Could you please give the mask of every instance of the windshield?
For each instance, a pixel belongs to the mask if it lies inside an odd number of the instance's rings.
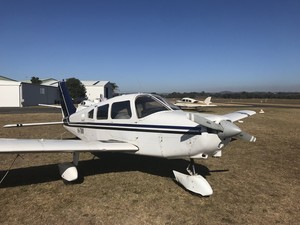
[[[168,109],[168,104],[164,103],[164,101],[156,99],[156,95],[155,97],[150,95],[144,95],[137,97],[135,101],[135,105],[137,113],[137,117],[140,118],[142,118],[150,115],[157,112],[162,111],[167,111],[171,109],[169,107]]]
[[[165,99],[158,95],[155,95],[156,99],[157,98],[169,107],[174,110],[179,110],[181,109],[177,106],[171,103]]]

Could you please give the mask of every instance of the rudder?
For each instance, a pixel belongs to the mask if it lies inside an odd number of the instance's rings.
[[[65,81],[62,81],[58,83],[59,92],[61,101],[61,105],[63,114],[65,118],[69,117],[71,115],[76,112],[76,109],[73,103],[72,99],[70,95]]]

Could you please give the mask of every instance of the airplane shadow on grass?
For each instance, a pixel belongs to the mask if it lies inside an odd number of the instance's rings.
[[[185,168],[189,165],[189,160],[177,159],[170,160],[162,158],[134,155],[122,153],[101,153],[95,155],[94,159],[79,161],[78,167],[79,178],[74,183],[80,183],[84,182],[84,177],[94,175],[115,172],[122,172],[137,171],[163,177],[174,178],[172,170],[176,170],[183,173],[187,173]],[[0,188],[7,187],[12,187],[25,185],[36,184],[60,180],[62,179],[59,174],[58,168],[58,164],[51,164],[49,165],[35,166],[24,168],[12,169],[0,185]],[[209,171],[209,169],[202,165],[195,163],[196,172],[204,177],[209,176],[211,172],[225,172],[228,170]],[[5,175],[6,171],[0,171],[0,180]]]

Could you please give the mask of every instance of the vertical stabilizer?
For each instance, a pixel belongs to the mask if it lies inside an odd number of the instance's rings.
[[[71,115],[76,112],[76,109],[73,103],[72,99],[70,95],[65,81],[62,81],[58,83],[58,85],[61,101],[61,105],[63,113],[63,114],[65,118],[70,116]]]
[[[207,97],[204,101],[204,102],[206,105],[210,105],[211,101],[211,97]]]

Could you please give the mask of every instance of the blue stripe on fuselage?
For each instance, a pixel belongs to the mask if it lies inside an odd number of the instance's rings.
[[[117,130],[129,131],[144,132],[162,133],[191,134],[201,134],[202,130],[201,126],[194,127],[178,126],[156,125],[131,124],[111,123],[103,123],[81,122],[77,122],[75,123],[67,121],[64,121],[64,125],[71,127],[76,127],[85,128],[96,129]]]

